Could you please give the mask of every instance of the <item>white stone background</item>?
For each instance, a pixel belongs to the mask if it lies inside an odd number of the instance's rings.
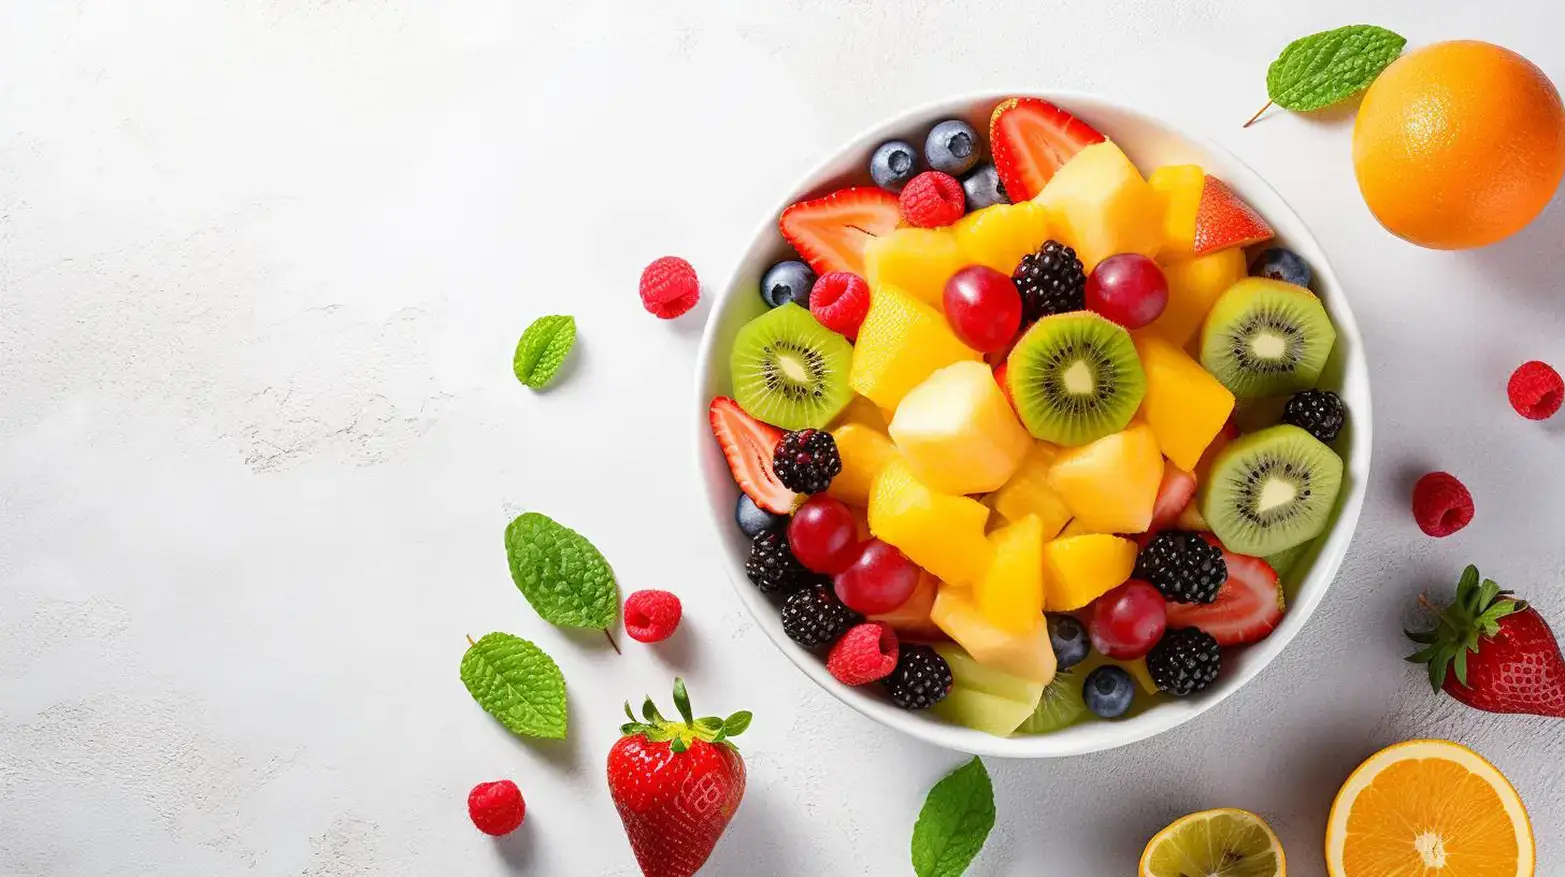
[[[1416,735],[1456,738],[1495,760],[1533,807],[1542,875],[1565,874],[1565,728],[1557,721],[1483,715],[1428,693],[1398,633],[1404,605],[1474,561],[1565,627],[1565,420],[1534,426],[1511,414],[1502,387],[1511,367],[1534,356],[1565,364],[1565,204],[1507,243],[1462,255],[1418,250],[1379,229],[1352,183],[1347,112],[1239,126],[1263,100],[1264,67],[1289,39],[1361,19],[1393,27],[1418,43],[1478,37],[1515,47],[1565,84],[1561,7],[1547,0],[1264,3],[1241,0],[637,2],[256,0],[12,1],[0,13],[0,875],[630,875],[635,873],[601,771],[622,699],[663,692],[677,671],[709,711],[753,708],[747,799],[707,870],[731,875],[907,874],[907,838],[924,790],[961,758],[891,734],[835,702],[779,656],[745,614],[714,559],[689,464],[690,382],[705,307],[673,325],[648,318],[634,296],[640,266],[666,252],[687,256],[714,284],[780,191],[838,143],[876,119],[944,94],[1007,85],[1085,89],[1134,102],[1223,142],[1275,184],[1323,240],[1362,323],[1375,389],[1375,476],[1350,558],[1308,629],[1246,690],[1184,727],[1132,748],[1063,761],[993,762],[1000,820],[972,874],[1129,875],[1146,837],[1195,808],[1242,806],[1264,813],[1283,837],[1294,875],[1320,875],[1323,826],[1334,789],[1375,748]],[[684,596],[688,620],[670,648],[611,651],[540,622],[508,582],[500,532],[518,510],[541,509],[586,531],[614,562],[624,588],[669,587]],[[494,628],[534,638],[558,659],[569,681],[572,737],[562,745],[520,743],[477,710],[456,677],[465,636]],[[514,341],[535,315],[574,313],[582,338],[562,386],[535,396],[509,374]],[[1407,512],[1410,480],[1433,467],[1460,473],[1478,497],[1475,524],[1444,542],[1422,537]],[[463,810],[469,786],[499,776],[518,780],[531,806],[525,828],[498,844],[475,833]]]

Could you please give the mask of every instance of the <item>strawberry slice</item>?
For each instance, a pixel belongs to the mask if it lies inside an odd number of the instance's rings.
[[[1196,491],[1197,483],[1194,476],[1180,469],[1171,462],[1166,462],[1164,475],[1156,498],[1152,521],[1148,531],[1153,533],[1172,526],[1182,513],[1190,504]]]
[[[773,452],[783,434],[781,430],[758,421],[742,410],[732,397],[718,397],[712,401],[709,411],[711,428],[722,450],[737,484],[759,507],[777,514],[791,514],[799,497],[781,483],[773,470]]]
[[[1083,148],[1106,139],[1101,133],[1054,104],[1038,98],[1022,97],[1004,101],[994,109],[990,123],[990,140],[994,161],[1007,195],[1015,204],[1032,199],[1040,192],[1058,169]]]
[[[1228,578],[1211,604],[1189,604],[1170,602],[1167,606],[1167,624],[1170,629],[1197,627],[1210,635],[1223,647],[1257,642],[1268,636],[1280,622],[1285,610],[1285,599],[1276,573],[1268,563],[1260,558],[1234,554],[1224,549],[1223,554],[1228,570]]]
[[[1193,246],[1193,256],[1200,257],[1216,251],[1233,247],[1243,247],[1271,239],[1275,233],[1257,211],[1245,202],[1226,184],[1218,178],[1207,175],[1203,185],[1196,218]]]
[[[901,220],[898,196],[877,187],[853,187],[837,191],[820,198],[797,203],[784,210],[779,221],[781,233],[819,276],[834,272],[849,272],[865,277],[864,250],[869,238],[884,236],[894,230]]]

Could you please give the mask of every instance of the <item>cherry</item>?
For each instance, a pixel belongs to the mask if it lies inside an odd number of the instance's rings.
[[[1098,264],[1086,280],[1085,297],[1087,308],[1128,329],[1136,329],[1151,323],[1161,315],[1168,302],[1168,287],[1166,277],[1154,261],[1140,254],[1127,253],[1111,256]]]
[[[1093,604],[1088,627],[1093,646],[1107,657],[1122,660],[1133,660],[1145,656],[1162,637],[1166,627],[1166,602],[1162,594],[1153,586],[1143,581],[1131,580],[1100,596]]]
[[[835,590],[839,599],[850,608],[865,615],[873,615],[893,611],[905,603],[918,585],[922,572],[920,568],[893,546],[879,539],[871,539],[861,544],[857,560],[834,577]]]
[[[806,501],[796,510],[788,526],[788,539],[792,552],[802,565],[815,572],[832,575],[848,567],[858,556],[856,523],[851,510],[839,500],[824,494],[817,494]]]
[[[1022,307],[1020,294],[1011,278],[997,270],[981,265],[972,265],[957,271],[946,283],[943,295],[943,303],[947,319],[954,332],[963,343],[976,350],[987,353],[1002,349],[1012,341],[1020,327]]]

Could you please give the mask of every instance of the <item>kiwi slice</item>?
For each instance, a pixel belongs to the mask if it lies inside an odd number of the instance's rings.
[[[1068,671],[1060,671],[1044,690],[1034,712],[1017,729],[1017,734],[1039,734],[1053,732],[1075,724],[1087,711],[1081,691],[1081,681]]]
[[[1334,345],[1336,332],[1319,298],[1302,287],[1271,279],[1249,278],[1237,282],[1217,300],[1206,319],[1201,340],[1200,363],[1238,398],[1255,398],[1288,394],[1314,387]]]
[[[1125,429],[1146,393],[1146,378],[1129,333],[1122,327],[1092,312],[1080,311],[1046,317],[1034,323],[1008,355],[1007,382],[1022,421],[1034,437],[1065,446],[1080,446]]]
[[[734,397],[743,410],[759,420],[787,430],[824,427],[846,406],[853,396],[848,380],[853,348],[844,337],[823,327],[805,308],[789,302],[754,319],[740,328],[732,347],[730,363]]]
[[[1278,425],[1236,439],[1218,454],[1200,493],[1200,511],[1219,540],[1232,552],[1259,557],[1271,556],[1311,540],[1326,529],[1343,479],[1343,460],[1329,447],[1295,425]]]

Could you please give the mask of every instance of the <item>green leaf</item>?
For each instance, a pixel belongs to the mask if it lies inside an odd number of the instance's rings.
[[[574,344],[576,330],[574,316],[540,316],[526,329],[519,340],[513,360],[513,369],[518,381],[533,389],[543,389],[556,375]]]
[[[996,815],[990,778],[981,760],[976,757],[940,781],[929,792],[914,829],[911,846],[912,864],[917,877],[957,877],[964,873],[983,846],[995,822]]]
[[[540,513],[529,512],[516,517],[505,530],[505,543],[513,581],[542,618],[558,626],[605,630],[614,623],[618,613],[618,591],[612,570],[601,554],[585,537]]]
[[[1303,37],[1289,44],[1269,67],[1267,75],[1268,97],[1278,105],[1295,112],[1316,110],[1341,101],[1368,87],[1381,72],[1399,56],[1406,42],[1405,38],[1389,30],[1371,25],[1352,25]]]
[[[694,725],[695,721],[686,686],[682,678],[676,677],[673,690],[673,697],[676,709],[686,725]]]
[[[723,728],[725,735],[730,737],[742,734],[750,725],[753,719],[753,715],[750,711],[740,710],[731,715],[724,721]]]
[[[465,652],[460,667],[461,679],[476,702],[512,732],[522,736],[552,739],[565,739],[567,728],[565,685],[562,673],[554,661],[534,644],[513,635],[495,632],[482,637]]]

